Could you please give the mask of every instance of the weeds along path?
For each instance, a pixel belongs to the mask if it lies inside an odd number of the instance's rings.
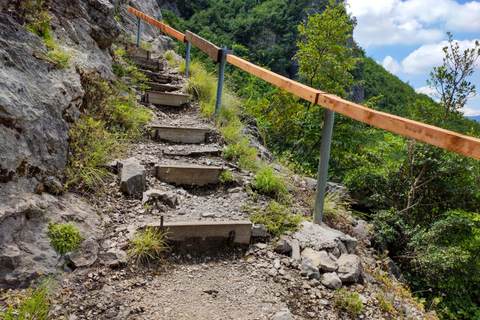
[[[212,123],[199,116],[199,105],[191,101],[186,104],[184,92],[188,80],[178,73],[178,68],[169,66],[165,60],[152,61],[150,53],[137,49],[137,56],[131,56],[151,81],[142,99],[145,106],[156,114],[151,126],[150,136],[131,146],[126,156],[135,159],[147,169],[146,190],[160,190],[168,195],[162,201],[152,202],[139,193],[128,196],[119,191],[119,181],[111,183],[96,206],[102,215],[105,232],[97,262],[91,268],[77,269],[63,280],[53,310],[54,318],[71,320],[86,319],[287,319],[349,319],[348,311],[341,311],[335,298],[335,291],[325,287],[317,280],[300,277],[299,262],[275,251],[273,243],[255,243],[246,248],[227,248],[196,254],[194,242],[189,252],[158,252],[154,250],[147,253],[146,263],[139,263],[127,254],[134,244],[139,244],[137,231],[163,217],[164,222],[194,221],[248,220],[250,215],[260,212],[280,215],[287,211],[300,218],[311,212],[309,197],[314,194],[299,177],[291,175],[288,189],[284,186],[277,198],[286,192],[292,195],[287,205],[280,205],[269,196],[252,191],[255,180],[253,172],[242,169],[222,156],[222,151],[228,148]],[[176,183],[158,175],[159,167],[169,173],[177,166],[214,167],[222,169],[225,173],[213,183],[203,184],[195,180],[196,185]],[[377,306],[378,287],[354,284],[347,288],[352,292],[361,292],[364,308],[359,317],[366,319],[389,319],[389,308]],[[366,268],[375,268],[375,257],[368,249],[361,247],[358,251]],[[277,223],[280,229],[290,222],[283,217]],[[191,172],[180,177],[188,182],[195,174]],[[241,138],[233,142],[241,146],[245,143]],[[152,239],[143,239],[146,249]],[[411,310],[412,319],[421,319]]]

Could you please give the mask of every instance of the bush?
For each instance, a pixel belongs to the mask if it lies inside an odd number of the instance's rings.
[[[48,231],[47,233],[51,239],[51,243],[57,252],[64,254],[68,252],[72,252],[79,248],[84,237],[80,233],[72,224],[66,224],[48,223]]]
[[[352,317],[356,317],[365,307],[359,297],[359,294],[355,292],[349,292],[344,288],[337,290],[334,297],[335,301],[335,304],[339,309],[344,310]]]
[[[276,197],[278,199],[283,197],[284,199],[289,193],[285,181],[274,173],[273,167],[267,166],[260,171],[252,182],[252,186],[256,189],[265,194]]]
[[[161,258],[160,256],[162,252],[166,251],[169,247],[166,243],[166,234],[159,229],[152,227],[148,227],[143,230],[137,231],[135,236],[130,243],[131,247],[127,253],[128,258],[135,260],[138,263],[147,263],[152,260],[157,260]]]
[[[219,179],[222,183],[231,182],[235,181],[235,177],[234,177],[232,172],[230,170],[226,170],[222,172]]]
[[[262,212],[258,212],[254,213],[251,217],[251,221],[256,224],[260,224],[264,225],[269,233],[274,236],[279,236],[287,231],[293,231],[297,230],[299,224],[303,219],[301,215],[294,215],[289,211],[287,206],[279,204],[274,200],[269,202],[267,210]]]

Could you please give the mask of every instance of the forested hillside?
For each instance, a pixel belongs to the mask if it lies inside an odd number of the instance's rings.
[[[340,115],[336,115],[330,161],[329,180],[346,184],[362,215],[374,224],[377,244],[399,264],[412,289],[444,318],[467,319],[480,319],[480,221],[478,213],[480,206],[480,168],[479,161],[362,124]],[[188,29],[219,45],[226,45],[234,50],[236,55],[322,90],[342,96],[350,93],[355,86],[363,86],[366,106],[451,130],[479,137],[480,124],[462,116],[456,105],[440,104],[424,94],[417,94],[411,86],[390,73],[354,45],[354,39],[347,37],[333,42],[329,34],[340,29],[349,36],[356,19],[347,15],[341,3],[334,11],[335,2],[330,2],[328,10],[322,2],[270,0],[247,1],[243,0],[172,2],[159,0],[165,21],[181,31]],[[315,175],[318,163],[324,110],[232,68],[228,73],[229,83],[243,99],[243,111],[254,116],[267,145],[279,155],[293,164],[298,172]],[[306,45],[316,43],[316,50],[323,54],[317,58]],[[308,18],[307,13],[321,12],[317,19]],[[349,21],[341,25],[339,15]],[[197,59],[203,60],[202,54],[196,54]],[[350,60],[343,55],[349,51]],[[312,58],[301,60],[310,54]]]

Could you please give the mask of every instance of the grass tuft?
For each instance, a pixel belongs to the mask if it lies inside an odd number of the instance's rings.
[[[50,314],[52,303],[50,296],[53,286],[51,283],[51,278],[46,279],[37,287],[33,289],[33,285],[26,290],[19,293],[13,293],[10,291],[0,295],[0,301],[3,301],[9,308],[3,311],[0,303],[0,319],[11,320],[44,320],[53,319],[53,315]]]
[[[365,307],[359,296],[359,293],[355,292],[350,292],[343,288],[337,290],[334,297],[335,301],[335,304],[339,309],[344,310],[348,313],[351,318],[356,317]]]
[[[130,243],[131,247],[127,253],[128,259],[132,259],[138,263],[147,263],[152,260],[156,260],[161,259],[161,253],[169,249],[168,245],[166,243],[166,233],[165,233],[158,229],[153,227],[148,227],[143,230],[139,230],[134,237]]]
[[[264,225],[269,233],[274,236],[278,236],[282,235],[285,231],[293,231],[297,230],[299,224],[304,218],[300,215],[294,215],[291,213],[286,205],[282,205],[278,203],[274,200],[269,202],[268,207],[266,211],[257,212],[253,214],[250,218],[252,222],[256,224],[260,224]]]
[[[200,62],[193,61],[190,65],[189,76],[189,80],[185,88],[186,92],[192,95],[200,101],[202,101],[205,103],[212,103],[216,96],[217,80],[212,74],[208,73]]]
[[[256,179],[252,181],[252,187],[267,195],[272,196],[278,199],[282,198],[286,198],[289,194],[285,181],[281,178],[276,175],[274,171],[272,166],[266,166],[257,174]]]
[[[219,179],[222,183],[226,183],[235,181],[235,177],[234,177],[232,172],[230,170],[226,170],[222,172]]]

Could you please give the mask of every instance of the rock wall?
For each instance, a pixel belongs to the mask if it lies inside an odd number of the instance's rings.
[[[44,177],[61,175],[66,165],[69,129],[80,115],[79,107],[82,103],[84,93],[79,74],[82,70],[97,72],[107,79],[113,79],[112,63],[113,43],[120,35],[136,40],[137,28],[137,18],[125,10],[130,5],[161,21],[161,15],[155,0],[128,1],[124,0],[47,0],[53,38],[66,50],[71,53],[70,67],[56,70],[52,64],[39,57],[47,53],[47,48],[40,37],[28,31],[18,20],[19,0],[0,0],[0,244],[0,287],[27,285],[43,268],[48,275],[61,272],[66,257],[60,257],[53,251],[46,236],[48,221],[70,221],[64,217],[67,212],[74,212],[72,219],[94,220],[99,218],[93,209],[81,204],[81,200],[69,199],[83,208],[76,211],[66,205],[69,201],[47,195],[40,196],[33,193],[36,187]],[[162,35],[161,31],[143,23],[142,41],[149,41],[155,50],[165,50],[171,48],[171,40]],[[90,249],[89,254],[96,254],[94,242],[100,237],[94,227],[85,229],[88,233],[85,241]],[[98,221],[90,225],[99,227]]]

